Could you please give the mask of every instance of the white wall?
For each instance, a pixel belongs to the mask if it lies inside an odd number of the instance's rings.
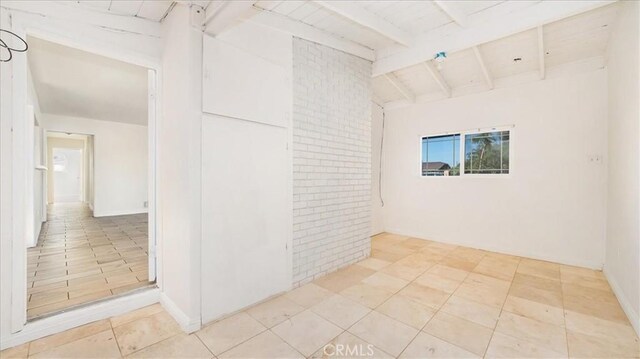
[[[46,114],[44,116],[47,129],[51,131],[93,135],[95,164],[94,171],[94,213],[96,217],[147,212],[144,202],[148,201],[148,127],[144,126],[115,122]]]
[[[608,144],[609,157],[607,195],[607,220],[605,273],[613,289],[636,331],[640,333],[640,212],[639,206],[640,194],[640,93],[639,89],[640,73],[639,69],[640,65],[639,47],[640,41],[640,4],[636,1],[627,1],[622,4],[617,21],[613,28],[609,45],[607,66],[609,99]]]
[[[384,195],[381,199],[380,186],[381,152],[381,144],[383,141],[382,135],[383,129],[383,108],[377,104],[372,102],[371,113],[371,182],[371,187],[372,191],[371,196],[371,235],[375,235],[384,231],[383,212],[383,205]]]
[[[46,139],[42,127],[42,115],[37,94],[33,82],[31,72],[27,68],[27,103],[30,107],[28,110],[28,117],[33,113],[34,121],[33,148],[34,152],[33,162],[34,166],[33,173],[33,222],[34,226],[32,234],[27,239],[27,246],[32,247],[36,245],[41,230],[42,224],[46,219],[46,178],[47,172],[41,168],[46,165],[45,155],[46,151]]]
[[[455,244],[600,269],[604,261],[606,164],[589,162],[590,155],[606,159],[607,77],[605,69],[586,74],[542,81],[526,85],[398,109],[386,110],[383,193],[385,198],[384,219],[386,231]],[[510,160],[511,174],[505,178],[455,177],[423,178],[419,174],[420,136],[510,124],[515,125],[511,139],[512,155]]]
[[[293,285],[300,285],[355,262],[369,255],[370,251],[371,179],[371,62],[329,47],[294,37],[293,48],[293,210]]]
[[[290,133],[292,90],[292,35],[251,23],[241,23],[215,38],[204,35],[204,77],[202,147],[202,316],[203,322],[208,322],[289,289],[291,285],[291,158]]]
[[[162,103],[162,120],[158,129],[160,148],[158,163],[160,175],[158,184],[159,210],[159,232],[161,236],[158,250],[161,254],[163,304],[187,332],[200,328],[200,305],[201,269],[200,265],[201,223],[201,187],[202,73],[202,31],[190,24],[190,9],[185,5],[177,4],[169,15],[163,20],[164,48],[162,59],[162,85],[161,89]],[[96,152],[96,167],[99,160]]]

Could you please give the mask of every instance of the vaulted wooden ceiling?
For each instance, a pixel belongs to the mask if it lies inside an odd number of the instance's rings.
[[[614,1],[585,0],[565,1],[482,1],[428,0],[418,1],[396,0],[385,1],[277,0],[254,0],[215,1],[180,1],[206,9],[205,27],[208,33],[215,36],[241,21],[250,21],[278,28],[309,40],[319,42],[373,61],[373,98],[380,103],[408,103],[457,96],[522,82],[556,76],[570,72],[591,70],[603,67],[610,28],[617,15],[618,4]],[[73,1],[79,6],[157,21],[161,21],[171,9],[173,1],[143,0],[126,1],[106,0]],[[439,65],[432,59],[440,50],[447,53],[447,59]]]

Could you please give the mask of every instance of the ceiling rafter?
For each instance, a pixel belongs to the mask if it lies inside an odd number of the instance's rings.
[[[410,102],[413,103],[415,102],[415,94],[405,85],[399,80],[395,74],[391,73],[388,73],[384,75],[387,80],[398,90],[398,92],[402,94],[402,96]]]
[[[546,75],[545,60],[544,35],[543,26],[541,25],[537,27],[538,47],[539,70],[540,75],[540,79],[544,80]]]
[[[253,5],[255,1],[214,1],[207,6],[204,23],[205,31],[209,34],[216,36],[220,34],[235,24],[256,14],[257,12]]]
[[[444,50],[451,53],[492,41],[534,28],[538,26],[614,3],[610,0],[594,0],[590,1],[543,1],[532,4],[524,2],[508,2],[495,6],[488,10],[468,17],[469,23],[475,25],[464,28],[457,26],[446,26],[440,31],[430,31],[416,38],[413,46],[403,49],[391,49],[379,51],[378,58],[373,65],[372,77],[376,77],[388,72],[395,71],[418,64],[433,58],[434,54]],[[503,15],[508,8],[512,10],[506,19]],[[498,16],[503,16],[499,21],[495,20]]]
[[[331,1],[315,0],[313,2],[333,12],[342,16],[351,21],[374,31],[379,34],[400,44],[406,46],[410,46],[414,43],[412,36],[381,17],[355,4],[355,2],[343,1]]]
[[[433,3],[439,7],[449,18],[457,24],[462,27],[466,27],[468,23],[467,15],[463,13],[460,9],[456,8],[455,3],[451,1],[441,0],[434,0]]]
[[[452,91],[450,87],[447,83],[444,78],[434,65],[432,61],[421,62],[425,68],[430,74],[447,97],[451,97]]]
[[[480,66],[486,81],[489,88],[489,89],[493,89],[494,88],[493,79],[490,73],[478,46],[474,46],[473,51],[478,62]]]
[[[325,31],[283,15],[270,11],[259,11],[256,15],[250,18],[249,21],[288,32],[298,37],[325,45],[357,56],[371,61],[375,61],[375,52],[371,49],[355,42],[338,37]]]

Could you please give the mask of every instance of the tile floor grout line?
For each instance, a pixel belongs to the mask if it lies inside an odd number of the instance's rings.
[[[404,353],[410,344],[416,339],[419,334],[424,332],[425,334],[433,336],[456,347],[464,350],[470,352],[456,344],[452,343],[449,341],[439,337],[423,331],[424,329],[433,319],[441,310],[442,308],[449,300],[457,290],[464,282],[469,276],[473,272],[469,271],[465,271],[467,273],[464,279],[461,280],[456,287],[456,289],[449,294],[443,304],[438,307],[432,316],[423,326],[416,335],[403,350],[398,357]],[[443,259],[447,257],[448,256],[444,256]],[[446,253],[450,253],[452,250]],[[440,265],[447,266],[442,264]],[[449,314],[444,312],[442,313]],[[467,320],[462,318],[460,319]],[[440,264],[439,262],[436,264]]]
[[[398,355],[399,356],[395,356],[396,358],[400,357],[412,342],[416,339],[419,334],[423,332],[424,329],[432,319],[433,319],[454,293],[462,284],[467,277],[473,272],[469,271],[465,271],[466,273],[465,278],[460,281],[453,292],[449,293],[446,299],[443,304],[436,308],[430,306],[416,301],[411,298],[405,297],[409,300],[416,303],[424,305],[436,311],[433,314],[422,327],[422,328],[418,330],[416,334],[408,343]],[[371,311],[376,311],[376,313],[383,315],[393,320],[406,325],[410,327],[415,329],[415,327],[412,327],[402,322],[383,313],[382,313],[375,310],[381,306],[397,294],[398,295],[402,295],[398,293],[403,289],[407,287],[411,284],[415,282],[416,279],[429,271],[434,266],[439,264],[445,266],[447,265],[442,264],[438,262],[447,257],[449,253],[456,249],[454,248],[448,251],[447,250],[447,255],[445,255],[439,260],[412,280],[407,283],[404,287],[397,292],[375,308],[370,311],[367,315],[369,315]],[[456,347],[461,348],[457,345],[448,341],[438,337],[439,339],[444,341]],[[363,317],[355,323],[350,326],[349,328],[353,327],[357,323],[365,317]],[[391,263],[394,264],[411,255],[411,254],[399,260]],[[355,334],[348,332],[351,334],[357,337]],[[377,274],[382,271],[376,271]],[[362,338],[359,339],[368,342]],[[416,254],[421,251],[415,251],[418,252],[413,254]],[[421,284],[415,283],[417,286]],[[431,335],[429,334],[425,332],[426,334]],[[460,349],[467,350],[462,348]],[[465,320],[467,319],[461,318]],[[377,348],[381,350],[383,349]],[[449,267],[452,268],[454,267]],[[453,268],[456,269],[458,268]],[[398,277],[393,277],[396,278]],[[436,288],[431,288],[434,289]]]
[[[564,325],[565,338],[565,342],[567,350],[567,357],[570,358],[570,352],[569,343],[568,336],[569,338],[568,331],[566,317],[565,303],[564,298],[564,286],[562,282],[562,268],[561,266],[559,270],[560,272],[560,291],[562,302],[561,300],[562,306],[562,313]]]
[[[509,296],[509,294],[513,285],[513,281],[515,280],[515,276],[517,272],[520,265],[521,259],[519,259],[509,285],[509,287],[507,291],[507,295],[506,295],[501,307],[497,318],[496,323],[492,331],[491,336],[488,342],[487,341],[487,346],[484,353],[482,357],[485,358],[490,345],[496,332],[497,327],[501,317],[504,310],[504,306]]]
[[[265,332],[271,330],[260,322],[248,313],[249,312],[244,311],[240,311],[240,312],[216,322],[210,324],[205,327],[204,327],[193,333],[196,335],[204,329],[216,323],[222,322],[224,320],[232,317],[238,314],[243,313],[244,313],[249,316],[258,323],[265,328],[265,329],[235,345],[221,352],[217,355],[214,352],[214,356],[218,357],[219,355],[223,354],[232,349],[252,339]],[[202,341],[201,337],[199,339]],[[208,346],[207,347],[209,350]]]
[[[218,358],[197,334],[201,329],[199,330],[194,332],[186,335],[192,335],[197,338],[197,339],[206,349],[214,358]]]
[[[113,325],[111,321],[111,318],[107,318],[108,322],[115,341],[116,341],[116,345],[120,354],[120,358],[124,358],[124,356],[120,347]]]

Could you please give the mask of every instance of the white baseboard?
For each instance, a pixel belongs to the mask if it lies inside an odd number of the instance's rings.
[[[94,213],[93,212],[94,217],[102,217],[111,216],[128,215],[135,214],[148,213],[148,208],[139,208],[137,209],[118,210],[110,211],[99,211],[97,212],[93,209]]]
[[[473,245],[466,243],[460,243],[453,241],[447,241],[430,236],[425,236],[430,240],[437,242],[484,250],[504,254],[551,262],[567,265],[575,266],[597,270],[602,270],[603,264],[598,262],[577,260],[573,258],[568,258],[539,253],[513,250],[506,250],[502,248],[498,248],[493,246],[481,245]],[[398,229],[390,228],[386,228],[384,232],[407,236],[420,239],[425,239],[424,235],[409,232]]]
[[[611,275],[605,266],[603,272],[620,304],[623,310],[627,316],[637,335],[640,336],[640,316],[632,307],[630,302],[627,298],[613,275]]]
[[[54,196],[54,203],[63,203],[76,202],[80,202],[81,198],[80,194],[73,194],[71,195],[62,195]]]
[[[189,333],[193,333],[201,328],[201,322],[200,318],[191,318],[178,307],[165,293],[160,293],[160,303],[164,308],[178,323],[184,332]]]
[[[0,341],[0,350],[16,346],[37,339],[96,321],[122,314],[159,302],[160,292],[158,288],[146,288],[132,293],[101,301],[42,318],[27,322],[21,331],[2,337]]]

